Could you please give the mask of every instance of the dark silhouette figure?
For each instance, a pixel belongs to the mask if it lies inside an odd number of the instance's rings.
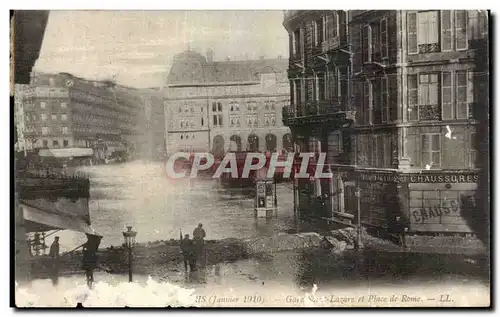
[[[196,254],[197,258],[203,258],[203,256],[204,238],[206,237],[206,233],[201,223],[199,223],[197,228],[194,229],[193,234],[194,243],[196,248]]]
[[[56,236],[53,243],[51,244],[49,253],[50,263],[50,273],[53,285],[57,285],[58,284],[59,272],[59,238],[60,237]]]
[[[191,273],[192,272],[196,271],[196,253],[195,246],[193,242],[189,237],[189,234],[186,234],[180,244],[181,251],[183,255],[185,271],[187,272],[188,270],[188,264],[190,268]]]
[[[83,246],[82,268],[85,272],[87,284],[90,288],[92,288],[94,280],[93,272],[97,266],[97,259],[98,261],[97,252],[101,240],[100,236],[91,235],[87,234],[87,242]]]
[[[406,242],[406,232],[408,231],[410,223],[409,222],[408,218],[403,214],[400,215],[395,217],[395,232],[397,235],[399,241],[398,241],[400,245],[406,248],[407,247]]]

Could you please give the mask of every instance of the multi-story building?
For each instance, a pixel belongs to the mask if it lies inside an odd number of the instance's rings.
[[[136,122],[141,109],[141,101],[130,88],[116,85],[110,81],[99,82],[86,80],[66,73],[54,74],[35,73],[32,77],[32,81],[29,87],[24,90],[24,104],[25,136],[26,142],[30,148],[59,148],[82,147],[93,148],[97,158],[105,158],[107,152],[133,148],[137,132]]]
[[[378,227],[388,227],[398,211],[408,217],[411,223],[411,232],[439,233],[446,232],[455,233],[472,232],[473,207],[481,169],[487,166],[478,162],[478,151],[488,151],[487,145],[478,145],[487,137],[488,92],[488,14],[484,11],[444,10],[406,11],[358,10],[339,14],[347,18],[338,20],[341,26],[347,20],[345,53],[352,58],[345,66],[349,69],[344,77],[347,95],[340,113],[350,110],[355,112],[349,123],[340,127],[343,155],[341,160],[329,162],[342,180],[339,199],[344,202],[332,207],[333,211],[354,213],[356,208],[354,191],[342,182],[355,180],[361,192],[361,222]],[[292,54],[297,47],[303,48],[302,59],[290,59],[290,82],[295,81],[295,72],[306,81],[304,93],[320,97],[331,94],[332,88],[315,75],[322,72],[318,69],[313,71],[313,78],[308,74],[308,60],[333,60],[325,53],[325,46],[337,41],[328,30],[328,22],[333,12],[298,11],[285,13],[285,26],[290,33]],[[308,108],[308,98],[292,98],[291,117],[287,121],[293,131],[312,130],[313,126],[297,129],[298,122],[317,119],[322,107],[313,108],[313,114],[301,113],[299,109]],[[310,132],[306,137],[309,141],[309,149],[319,146],[323,151],[329,149]],[[314,195],[321,194],[322,187],[316,185]],[[322,37],[317,35],[327,20]]]
[[[270,59],[231,61],[213,61],[213,52],[209,51],[206,57],[192,51],[186,51],[174,57],[173,65],[169,74],[165,91],[165,107],[167,134],[167,153],[181,151],[207,151],[219,156],[230,150],[267,151],[278,151],[284,149],[292,150],[291,135],[287,127],[282,124],[282,109],[289,99],[289,86],[286,75],[288,62],[284,59]]]
[[[25,129],[24,103],[24,92],[27,86],[28,85],[22,84],[14,84],[14,119],[16,131],[15,131],[17,138],[16,137],[15,151],[24,151],[28,150],[26,145],[24,133]]]

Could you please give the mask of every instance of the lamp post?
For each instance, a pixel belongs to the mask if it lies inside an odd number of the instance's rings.
[[[125,246],[128,250],[129,273],[129,282],[132,282],[132,249],[135,244],[135,238],[138,232],[132,231],[132,226],[127,226],[127,231],[124,231],[123,233],[125,244]]]

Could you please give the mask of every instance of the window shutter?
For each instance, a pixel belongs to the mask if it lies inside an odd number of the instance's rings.
[[[441,35],[442,39],[441,44],[441,50],[444,51],[448,51],[452,50],[452,11],[450,10],[441,10]]]
[[[473,89],[474,81],[474,73],[473,71],[469,71],[468,73],[467,71],[467,93],[468,113],[468,118],[471,119],[475,119],[476,115],[475,116],[474,91],[474,87]]]
[[[465,10],[455,10],[455,29],[456,49],[458,50],[462,50],[467,49],[468,40],[467,37],[467,11]]]
[[[370,25],[366,25],[363,27],[362,36],[362,41],[363,59],[363,63],[366,63],[371,61],[372,50],[371,47],[371,29]]]
[[[417,75],[408,75],[408,120],[410,121],[414,121],[418,120],[418,88]]]
[[[398,120],[398,109],[399,105],[398,98],[398,89],[397,76],[389,76],[387,77],[388,85],[388,98],[389,106],[388,104],[389,112],[389,121],[395,122],[394,121]]]
[[[338,13],[336,12],[334,12],[332,16],[332,37],[338,37],[339,35],[339,29],[338,24],[339,26],[339,20]]]
[[[418,52],[417,35],[417,13],[415,12],[408,12],[407,15],[407,28],[408,54],[417,54]]]
[[[382,77],[381,80],[380,94],[381,99],[380,103],[381,109],[381,122],[384,123],[388,122],[389,118],[389,106],[390,108],[389,101],[389,94],[388,81],[387,77]]]
[[[468,115],[467,104],[467,72],[456,72],[455,84],[456,90],[455,88],[456,98],[456,115],[457,119],[467,119]]]
[[[388,22],[387,18],[385,18],[380,21],[380,47],[381,57],[384,58],[388,57],[388,46],[389,48],[388,41],[388,35],[387,37],[388,32],[387,27],[388,29]]]
[[[452,99],[452,77],[451,72],[442,72],[442,90],[441,94],[442,98],[442,120],[449,120],[454,119],[454,115]]]

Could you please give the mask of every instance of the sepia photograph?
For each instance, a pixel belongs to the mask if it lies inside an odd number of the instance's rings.
[[[490,88],[491,13],[488,9],[343,10],[333,8],[320,10],[10,10],[10,146],[11,168],[10,211],[11,308],[189,308],[382,308],[393,307],[420,308],[491,307],[490,128],[491,93]]]

